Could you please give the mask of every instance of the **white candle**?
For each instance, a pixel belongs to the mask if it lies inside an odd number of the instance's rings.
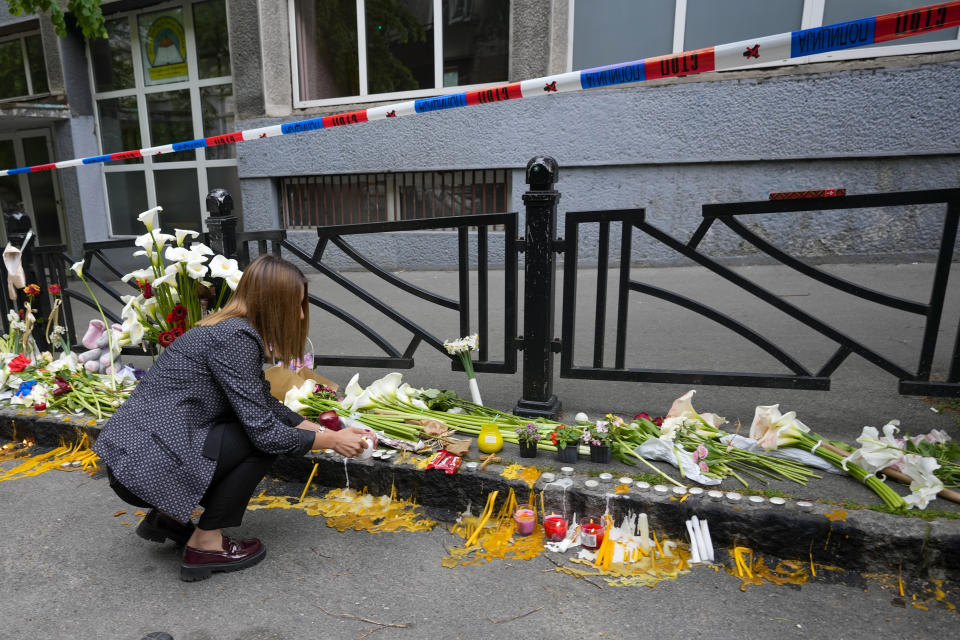
[[[646,513],[642,513],[639,515],[640,537],[640,543],[644,550],[649,549],[650,544],[648,518]]]

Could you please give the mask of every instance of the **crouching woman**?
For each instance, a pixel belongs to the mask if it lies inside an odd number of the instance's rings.
[[[369,433],[359,429],[327,430],[290,410],[272,396],[263,373],[263,362],[285,362],[302,356],[310,323],[306,278],[296,266],[271,255],[263,255],[247,267],[231,300],[223,309],[204,318],[165,349],[130,396],[106,424],[93,449],[106,464],[111,487],[127,503],[150,510],[136,531],[140,537],[161,543],[169,538],[184,546],[179,577],[187,582],[207,578],[214,572],[236,571],[255,565],[263,559],[267,550],[259,539],[234,540],[224,536],[221,529],[239,526],[250,497],[278,454],[302,455],[312,449],[331,448],[350,458],[361,452]],[[195,528],[190,519],[198,504],[205,507]]]

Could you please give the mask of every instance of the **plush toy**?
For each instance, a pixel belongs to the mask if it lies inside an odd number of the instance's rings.
[[[81,342],[88,350],[80,354],[78,358],[86,370],[95,373],[109,373],[112,364],[115,369],[120,369],[119,355],[121,349],[119,342],[122,331],[121,325],[117,324],[112,325],[109,332],[103,322],[98,319],[91,319]]]

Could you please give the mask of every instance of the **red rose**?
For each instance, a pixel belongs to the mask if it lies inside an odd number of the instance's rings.
[[[61,286],[55,283],[48,286],[48,292],[52,295],[56,296],[62,294]]]
[[[25,357],[24,353],[20,353],[19,355],[14,358],[8,363],[8,367],[11,372],[21,372],[31,363],[31,359]]]
[[[185,320],[188,313],[186,307],[181,304],[176,304],[172,309],[170,315],[167,319],[172,319],[173,322],[179,323]]]
[[[30,284],[24,288],[24,293],[29,296],[35,296],[39,294],[41,290],[38,284]]]
[[[167,330],[159,333],[158,339],[158,343],[163,347],[168,347],[176,340],[177,336],[172,330]]]
[[[56,386],[52,393],[55,397],[68,392],[72,390],[71,385],[63,378],[58,375],[55,379],[55,384]]]

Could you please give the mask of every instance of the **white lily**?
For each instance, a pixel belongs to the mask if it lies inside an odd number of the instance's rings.
[[[352,406],[363,392],[363,388],[359,384],[359,373],[355,373],[344,389],[345,394],[341,404],[345,407],[352,410]]]
[[[686,421],[684,417],[677,416],[664,418],[660,427],[660,439],[666,441],[673,441],[675,438],[678,430],[683,427]]]
[[[757,441],[760,446],[769,451],[794,444],[800,434],[809,432],[809,428],[796,418],[796,412],[792,411],[781,415],[778,405],[756,406],[755,415],[750,431],[750,437]]]
[[[137,345],[141,344],[144,336],[144,327],[134,318],[124,322],[122,325],[122,329],[123,335],[121,339],[127,338],[129,345]]]
[[[82,260],[72,264],[70,268],[78,277],[83,278],[83,271],[84,263]]]
[[[713,427],[718,427],[726,422],[726,419],[715,414],[711,413],[707,413],[699,414],[692,406],[692,398],[696,391],[692,389],[674,401],[666,416],[667,418],[678,417],[682,417],[689,420],[702,421]]]
[[[157,313],[157,302],[156,298],[152,297],[148,299],[145,299],[141,305],[141,308],[144,313],[155,318]]]
[[[239,269],[237,260],[229,259],[222,255],[216,255],[211,260],[209,264],[211,276],[217,278],[228,278]]]
[[[226,282],[230,289],[235,291],[239,284],[243,274],[243,272],[238,270],[226,278]]]
[[[174,230],[177,244],[177,246],[182,246],[185,240],[188,236],[194,238],[200,237],[198,231],[187,230],[175,228]]]
[[[195,253],[203,255],[214,255],[214,251],[209,247],[203,243],[197,242],[191,244],[190,250]]]
[[[944,488],[941,480],[934,475],[934,471],[941,467],[934,458],[920,456],[916,454],[906,454],[904,458],[904,471],[912,480],[910,487],[912,493],[904,498],[908,506],[923,510],[937,495]]]
[[[141,213],[138,216],[138,220],[143,223],[149,233],[156,226],[158,219],[158,214],[163,210],[161,206],[157,206]]]
[[[898,443],[895,435],[898,431],[896,424],[900,423],[895,420],[886,424],[883,428],[884,436],[880,437],[877,429],[871,426],[864,426],[861,435],[855,440],[862,446],[843,460],[843,467],[845,471],[847,464],[852,463],[862,467],[870,473],[875,473],[888,466],[895,464],[905,456],[904,446]]]
[[[162,251],[167,242],[175,240],[175,236],[168,234],[157,232],[155,233],[149,233],[138,236],[134,241],[135,245],[147,251],[152,251],[158,249]]]
[[[191,261],[186,264],[186,272],[189,277],[195,280],[202,278],[207,274],[208,268],[202,261]]]
[[[138,316],[137,312],[143,300],[142,294],[137,296],[122,296],[121,299],[125,304],[125,305],[121,312],[121,318],[125,320],[135,320]]]
[[[164,275],[155,279],[152,285],[155,288],[159,286],[164,284],[169,285],[175,287],[176,282],[177,270],[169,271]]]
[[[133,279],[139,282],[143,281],[148,282],[152,282],[154,275],[154,271],[151,269],[138,269],[124,275],[121,279],[124,282],[128,282]]]
[[[191,259],[190,251],[181,246],[170,246],[164,251],[164,256],[168,261],[175,262],[187,262]]]
[[[301,402],[313,395],[317,384],[313,380],[308,380],[298,387],[295,386],[288,390],[284,398],[284,405],[293,411],[302,415],[309,407]]]

